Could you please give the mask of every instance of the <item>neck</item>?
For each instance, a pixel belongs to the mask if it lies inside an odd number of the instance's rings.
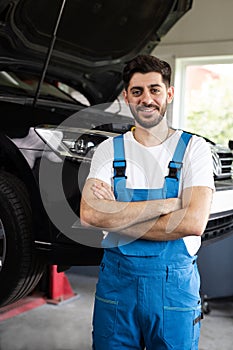
[[[158,145],[164,142],[169,136],[171,131],[168,126],[166,120],[162,120],[160,124],[150,129],[146,129],[140,126],[141,125],[136,125],[136,127],[134,130],[134,137],[138,142],[147,147],[157,146]]]

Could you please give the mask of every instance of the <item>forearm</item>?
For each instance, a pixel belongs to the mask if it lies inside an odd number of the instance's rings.
[[[121,233],[132,237],[158,241],[164,241],[173,240],[192,235],[197,236],[201,236],[204,231],[208,221],[212,197],[212,190],[204,187],[196,187],[196,188],[185,189],[183,196],[183,205],[184,207],[166,215],[161,216],[155,220],[150,220],[140,224],[129,227],[121,231]]]
[[[183,208],[181,208],[181,200],[174,198],[148,201],[132,202],[116,202],[114,196],[109,188],[95,186],[90,182],[89,191],[87,185],[81,204],[81,220],[83,224],[101,228],[107,231],[117,231],[121,233],[135,238],[139,238],[162,241],[172,240],[191,235],[200,236],[204,231],[208,220],[212,198],[212,189],[205,187],[193,187],[183,190],[182,201]]]
[[[155,220],[162,215],[169,213],[178,208],[179,202],[177,199],[169,199],[134,202],[122,202],[107,200],[92,199],[88,204],[83,198],[81,205],[81,219],[83,223],[110,231],[121,231],[127,228],[144,222],[148,222],[153,219]]]
[[[205,228],[207,222],[207,218],[203,220],[197,220],[193,215],[193,219],[192,217],[186,213],[187,209],[181,209],[166,215],[161,216],[156,219],[149,220],[145,222],[134,225],[121,230],[122,234],[139,239],[137,238],[144,239],[154,241],[167,241],[174,240],[188,236],[193,235],[200,236],[203,232]]]

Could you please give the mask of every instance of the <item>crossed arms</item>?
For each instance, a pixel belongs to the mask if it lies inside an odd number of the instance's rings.
[[[94,179],[88,179],[84,187],[82,196],[80,213],[81,221],[84,226],[93,226],[103,230],[119,232],[130,237],[141,238],[149,240],[162,241],[174,240],[183,237],[192,235],[201,236],[205,229],[208,220],[212,198],[212,189],[204,186],[197,186],[184,189],[182,195],[182,199],[174,198],[134,202],[119,202],[115,200],[111,187],[107,184],[101,181]]]

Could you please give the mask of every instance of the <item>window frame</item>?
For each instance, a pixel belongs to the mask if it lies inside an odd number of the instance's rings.
[[[175,63],[175,74],[174,81],[175,91],[175,95],[173,103],[172,120],[172,127],[176,128],[185,129],[185,102],[184,104],[185,99],[186,85],[185,87],[186,79],[186,70],[187,66],[191,65],[202,66],[200,65],[223,64],[233,64],[233,55],[224,55],[222,56],[210,56],[188,57],[176,58]]]

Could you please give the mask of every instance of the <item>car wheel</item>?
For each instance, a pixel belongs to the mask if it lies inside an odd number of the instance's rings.
[[[13,175],[4,171],[0,171],[0,283],[1,287],[0,292],[0,305],[3,306],[14,302],[30,293],[34,289],[43,273],[44,269],[44,261],[36,254],[33,241],[32,218],[30,204],[26,188],[22,181]]]

